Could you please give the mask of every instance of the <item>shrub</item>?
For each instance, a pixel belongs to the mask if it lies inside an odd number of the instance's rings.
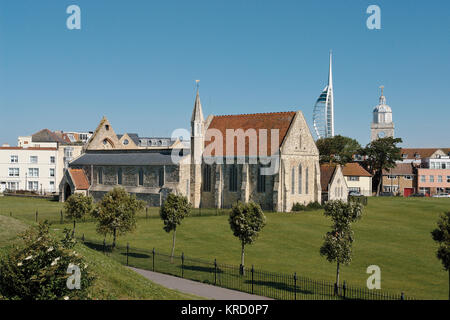
[[[0,261],[0,295],[7,299],[40,300],[89,299],[89,289],[94,279],[88,270],[88,266],[80,255],[73,250],[75,242],[71,237],[68,229],[64,230],[65,237],[59,241],[51,237],[49,233],[49,225],[46,220],[37,227],[32,227],[21,235],[24,242],[23,246],[14,248],[4,255]],[[70,266],[78,267],[80,271],[80,289],[68,289],[68,283],[73,283],[68,268]]]
[[[316,202],[312,202],[307,205],[307,209],[312,210],[318,210],[323,208],[321,204],[319,202],[315,201]]]
[[[294,203],[292,209],[292,211],[298,212],[299,211],[306,211],[307,209],[308,208],[304,205],[299,203]]]

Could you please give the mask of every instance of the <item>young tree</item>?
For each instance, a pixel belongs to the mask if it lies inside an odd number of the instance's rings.
[[[437,228],[431,232],[432,237],[434,241],[436,241],[439,245],[437,252],[437,257],[442,263],[444,268],[449,274],[449,301],[450,299],[450,212],[445,212],[447,213],[442,214],[437,222],[438,228]]]
[[[174,254],[176,238],[176,230],[178,225],[180,225],[183,219],[190,214],[191,209],[191,205],[188,201],[187,197],[170,193],[160,209],[160,216],[164,223],[163,229],[168,233],[173,232],[173,236],[171,256],[171,262],[173,262],[173,258]]]
[[[376,180],[378,181],[377,186],[377,196],[379,195],[381,187],[382,181],[382,170],[387,170],[396,167],[396,161],[401,160],[401,148],[396,145],[402,142],[401,138],[386,137],[384,138],[380,138],[371,142],[363,149],[359,153],[366,158],[364,161],[365,166],[371,173],[375,175]]]
[[[118,236],[134,230],[136,226],[136,214],[138,211],[143,210],[145,206],[145,201],[137,200],[134,195],[130,195],[126,190],[120,187],[116,187],[106,194],[98,204],[95,210],[93,210],[92,215],[98,220],[97,232],[103,235],[112,234],[113,236],[113,242],[112,247],[115,248],[116,243],[116,239]]]
[[[241,265],[240,265],[242,276],[245,272],[244,264],[245,245],[253,243],[256,239],[266,223],[265,215],[259,205],[253,202],[245,203],[239,202],[235,205],[233,205],[229,218],[229,223],[234,236],[238,237],[241,242],[242,249],[241,252]]]
[[[353,155],[357,153],[361,149],[361,145],[354,139],[339,135],[335,135],[337,136],[326,138],[317,139],[316,144],[319,151],[320,159],[320,163],[337,163],[343,165],[349,162],[353,161]]]
[[[354,202],[346,203],[340,200],[335,201],[328,201],[325,205],[324,215],[331,218],[333,222],[332,230],[325,235],[323,244],[320,250],[321,256],[325,256],[328,261],[337,263],[336,282],[336,287],[339,288],[339,283],[340,265],[343,264],[348,265],[352,259],[352,244],[354,240],[354,235],[351,224],[361,218],[363,208],[361,204]]]
[[[57,240],[49,234],[49,223],[45,221],[40,223],[38,227],[32,227],[21,235],[23,242],[20,246],[15,247],[5,254],[0,261],[0,295],[7,299],[16,300],[45,300],[90,299],[89,293],[94,277],[89,270],[84,258],[74,251],[75,241],[70,235],[70,229],[64,229],[64,236],[62,240]],[[72,271],[72,276],[67,273]],[[73,286],[71,290],[69,284]]]
[[[75,226],[76,220],[82,219],[87,215],[91,213],[94,207],[93,202],[93,198],[90,196],[86,196],[80,193],[76,193],[72,195],[65,201],[64,206],[66,215],[69,219],[73,219],[74,223],[73,231],[72,232],[72,236],[76,235],[75,234]]]

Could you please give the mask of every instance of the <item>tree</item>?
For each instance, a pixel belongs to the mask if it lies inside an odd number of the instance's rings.
[[[378,182],[377,185],[377,196],[379,195],[381,187],[382,181],[382,171],[397,167],[396,166],[396,161],[401,160],[401,148],[396,145],[402,142],[401,138],[386,137],[384,138],[380,138],[369,143],[365,148],[360,151],[360,154],[365,157],[364,164],[369,172],[373,174]]]
[[[122,188],[120,187],[116,187],[107,193],[98,204],[95,210],[93,210],[92,215],[98,220],[97,232],[105,236],[108,234],[113,234],[113,242],[112,247],[115,248],[116,243],[116,239],[118,236],[134,230],[136,227],[136,213],[141,210],[143,210],[146,202],[136,199],[135,195],[131,195]]]
[[[437,228],[431,232],[432,237],[434,241],[436,241],[439,245],[437,252],[437,257],[442,263],[444,268],[449,274],[449,301],[450,299],[450,212],[445,212],[447,213],[442,214],[437,222],[438,228]]]
[[[325,205],[324,215],[331,218],[333,222],[332,230],[325,235],[323,244],[320,250],[321,256],[325,256],[328,261],[337,263],[336,280],[336,287],[339,288],[340,264],[348,265],[352,259],[352,245],[354,241],[354,235],[351,224],[361,218],[363,208],[361,204],[354,202],[346,203],[340,200],[336,201],[328,201]]]
[[[94,207],[93,202],[93,198],[90,196],[86,196],[79,193],[75,193],[68,198],[64,204],[65,212],[67,217],[74,220],[74,225],[72,233],[73,237],[75,234],[75,221],[78,219],[83,219],[86,215],[91,213]]]
[[[229,218],[229,223],[234,236],[238,237],[241,242],[241,265],[240,265],[242,276],[245,272],[244,266],[245,245],[254,243],[260,232],[266,224],[265,216],[260,206],[253,202],[245,203],[239,202],[233,206]]]
[[[58,240],[52,237],[49,232],[49,223],[45,221],[40,223],[38,227],[32,227],[20,235],[24,243],[12,249],[4,255],[0,261],[0,295],[11,300],[35,300],[90,299],[90,288],[94,279],[83,257],[74,251],[75,241],[70,235],[70,229],[64,229],[64,236],[62,240]],[[69,284],[75,286],[70,289]]]
[[[171,258],[172,263],[174,254],[176,238],[176,232],[177,226],[181,224],[182,220],[190,214],[191,209],[191,205],[186,197],[181,195],[177,195],[173,193],[170,193],[167,198],[164,202],[160,209],[160,216],[164,223],[163,229],[169,234],[173,230]]]
[[[319,139],[316,141],[316,145],[319,151],[319,157],[320,163],[337,163],[343,165],[349,162],[353,161],[353,155],[357,153],[361,149],[361,145],[354,139],[339,135],[335,135],[337,136]]]

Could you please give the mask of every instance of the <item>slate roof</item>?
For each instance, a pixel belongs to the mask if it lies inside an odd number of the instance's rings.
[[[450,148],[402,148],[401,150],[401,154],[406,156],[407,157],[402,159],[421,159],[430,157],[438,150],[442,150],[445,154],[449,155],[450,151]],[[416,158],[416,154],[421,156],[418,158]]]
[[[71,142],[66,135],[59,135],[54,132],[53,132],[48,129],[44,129],[37,132],[32,135],[32,141],[35,142],[55,142],[63,144],[67,144]]]
[[[170,165],[177,164],[172,161],[171,152],[123,152],[119,153],[107,152],[90,152],[82,155],[70,163],[70,167],[82,165],[121,165],[125,166],[148,165]],[[189,154],[189,150],[184,150],[183,155],[185,156]]]
[[[207,130],[216,129],[222,133],[223,139],[223,154],[218,154],[215,149],[212,153],[212,156],[237,156],[237,138],[234,142],[234,153],[226,149],[226,130],[231,129],[235,130],[240,129],[244,130],[244,132],[248,129],[255,129],[258,137],[256,155],[250,154],[248,137],[245,140],[245,156],[255,156],[259,154],[259,129],[267,129],[267,155],[271,155],[277,152],[282,143],[293,120],[296,112],[275,112],[273,113],[243,114],[237,115],[232,115],[214,116]],[[277,150],[271,150],[271,129],[279,129],[279,140],[277,146]],[[211,143],[214,141],[205,141],[205,147]]]

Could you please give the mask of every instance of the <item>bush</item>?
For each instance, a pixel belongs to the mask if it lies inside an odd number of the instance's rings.
[[[49,233],[49,225],[46,220],[37,227],[32,227],[21,235],[25,245],[13,249],[3,256],[0,262],[0,295],[7,299],[15,300],[19,299],[28,300],[48,300],[89,299],[88,291],[94,279],[88,270],[88,266],[80,255],[73,250],[75,242],[71,237],[68,229],[64,229],[65,237],[59,241],[52,238]],[[68,268],[70,266],[78,267],[80,271],[80,289],[69,289],[68,284],[73,283]]]
[[[294,203],[292,209],[292,211],[296,212],[303,211],[309,211],[318,210],[323,208],[321,204],[316,201],[317,202],[312,202],[305,206],[305,205],[298,203]]]
[[[307,205],[307,208],[310,210],[319,210],[323,208],[322,206],[319,202],[315,201],[316,202],[312,202]]]
[[[298,212],[299,211],[306,211],[307,209],[308,208],[304,205],[299,203],[294,203],[292,209],[292,211]]]
[[[349,196],[348,200],[350,201],[348,202],[354,202],[359,203],[365,206],[367,206],[368,202],[368,197],[364,196]]]

